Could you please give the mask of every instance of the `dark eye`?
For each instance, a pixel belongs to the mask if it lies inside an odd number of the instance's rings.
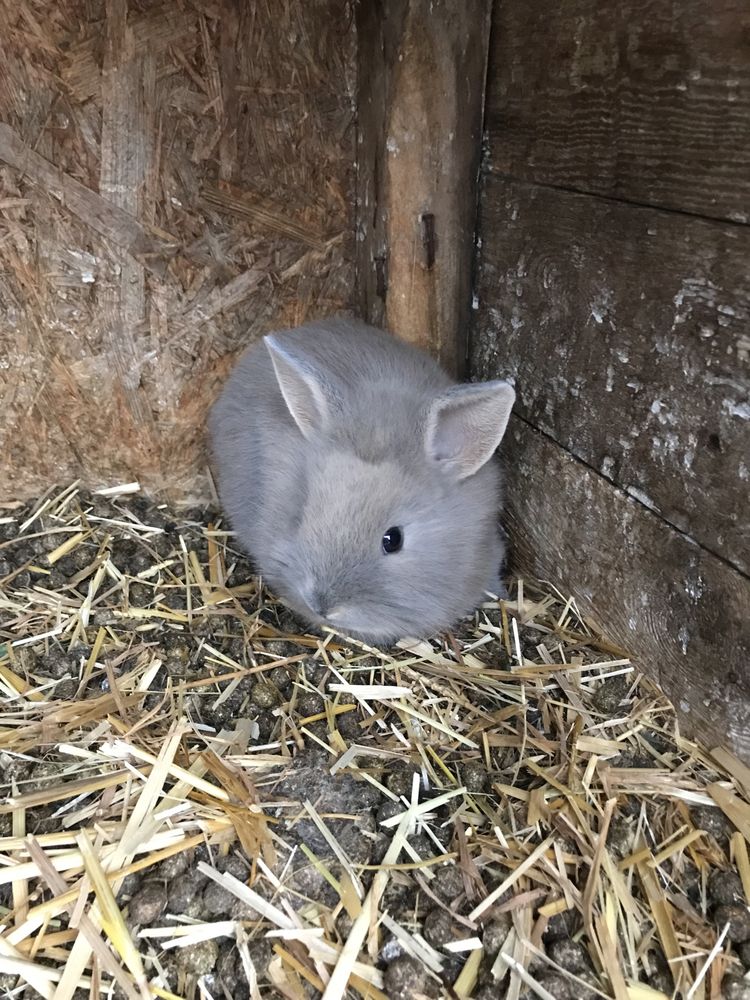
[[[391,554],[399,551],[403,545],[403,532],[401,528],[395,526],[387,529],[382,538],[382,547],[385,554]]]

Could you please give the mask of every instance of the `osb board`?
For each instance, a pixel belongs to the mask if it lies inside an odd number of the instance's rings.
[[[0,496],[27,497],[55,482],[79,477],[91,484],[134,479],[177,500],[206,493],[203,422],[206,409],[237,352],[263,331],[348,307],[353,274],[350,211],[353,156],[353,27],[345,6],[333,0],[164,3],[0,0],[4,29],[0,90],[0,385]]]
[[[509,476],[509,529],[514,542],[514,562],[544,579],[561,581],[576,597],[585,613],[633,655],[636,665],[656,680],[674,703],[686,735],[706,741],[709,746],[724,745],[750,763],[750,583],[733,569],[695,544],[517,416],[513,416],[504,448]]]
[[[472,351],[473,371],[479,377],[514,375],[518,393],[517,412],[600,473],[739,570],[750,574],[750,299],[750,228],[513,182],[490,173],[484,186],[481,229],[483,244],[478,286],[480,306]]]
[[[636,0],[614,5],[588,0],[517,2],[494,4],[488,104],[488,126],[497,168],[515,177],[741,222],[750,222],[750,145],[747,134],[750,99],[750,7],[735,0],[687,0],[664,3]]]

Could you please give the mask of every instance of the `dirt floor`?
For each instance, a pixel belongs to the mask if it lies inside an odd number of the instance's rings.
[[[487,604],[449,635],[380,652],[331,634],[311,636],[263,590],[212,510],[191,510],[178,517],[135,493],[90,496],[73,486],[30,505],[0,509],[0,997],[195,997],[234,1000],[262,997],[489,998],[750,1000],[750,770],[724,753],[697,746],[679,735],[671,707],[620,651],[588,628],[572,603],[550,586],[516,581],[507,602]]]

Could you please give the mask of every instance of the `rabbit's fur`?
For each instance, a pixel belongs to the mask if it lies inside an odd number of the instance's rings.
[[[330,319],[266,337],[243,354],[210,414],[210,434],[220,497],[238,539],[270,586],[307,621],[382,644],[407,636],[426,636],[447,627],[476,606],[487,589],[497,594],[503,549],[499,527],[500,471],[493,454],[502,437],[514,399],[513,389],[504,381],[457,386],[430,357],[393,336],[354,320]],[[382,536],[392,526],[402,529],[403,549],[386,555]]]

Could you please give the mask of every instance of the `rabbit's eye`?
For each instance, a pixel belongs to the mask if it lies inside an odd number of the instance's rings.
[[[382,540],[382,547],[385,554],[391,554],[399,551],[403,545],[403,532],[401,528],[395,526],[389,528],[384,534]]]

